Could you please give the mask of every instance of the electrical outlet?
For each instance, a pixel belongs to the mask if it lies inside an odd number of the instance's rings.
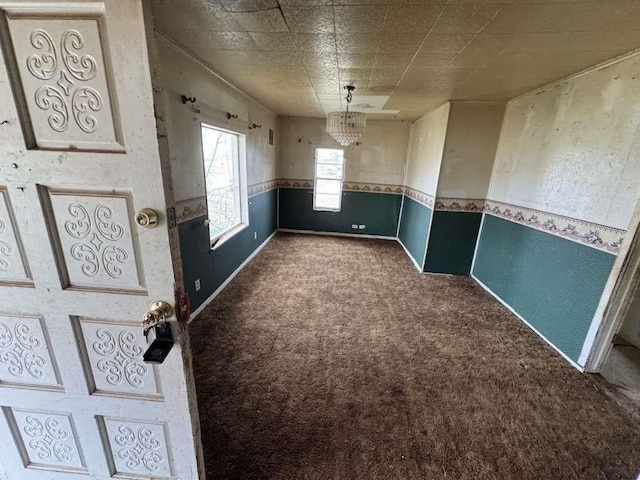
[[[353,229],[358,229],[358,225],[356,224],[352,224],[351,227]]]
[[[257,240],[257,232],[254,232],[254,240]]]
[[[359,229],[362,230],[366,228],[366,225],[361,224],[360,226],[359,224]]]
[[[195,282],[195,290],[196,292],[200,290],[201,288],[201,284],[200,279],[196,279]]]

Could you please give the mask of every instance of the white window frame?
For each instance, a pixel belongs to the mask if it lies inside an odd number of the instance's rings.
[[[341,212],[344,179],[346,168],[346,159],[344,153],[344,149],[340,148],[330,147],[316,147],[314,154],[314,179],[313,202],[313,211]],[[340,204],[338,208],[334,209],[322,207],[317,207],[316,202],[316,198],[317,182],[318,178],[317,174],[318,154],[318,150],[338,150],[342,151],[342,157],[343,161],[342,168],[342,175],[340,179],[340,192],[339,196],[340,200]],[[331,180],[337,180],[335,179],[328,179]],[[324,177],[319,179],[325,179]]]
[[[208,195],[203,140],[202,132],[204,128],[209,128],[237,136],[238,142],[237,148],[238,154],[238,161],[236,167],[236,173],[238,177],[237,185],[235,185],[236,195],[239,195],[239,212],[240,222],[234,226],[214,237],[209,234],[210,238],[210,246],[211,250],[217,249],[240,232],[249,226],[248,201],[247,167],[246,150],[246,134],[242,132],[236,131],[217,125],[216,122],[207,119],[203,119],[198,122],[199,129],[198,135],[206,202],[207,212],[207,217],[206,226],[209,230],[209,212]]]

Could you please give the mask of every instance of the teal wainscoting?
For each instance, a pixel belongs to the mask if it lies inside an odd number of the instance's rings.
[[[449,274],[469,276],[477,238],[483,213],[470,212],[435,211],[433,215],[425,264],[424,272]]]
[[[189,296],[192,311],[201,305],[277,228],[277,190],[273,189],[253,197],[249,199],[249,226],[215,250],[210,250],[208,227],[203,225],[204,216],[197,217],[179,225],[180,248],[184,273],[184,287]],[[195,281],[198,277],[201,282],[201,288],[197,293],[195,289]],[[257,236],[254,240],[254,231]]]
[[[569,358],[577,362],[590,325],[615,259],[614,255],[526,226],[490,215],[485,214],[473,271],[473,275],[491,290]]]
[[[313,206],[313,189],[287,188],[279,187],[279,228],[288,229],[343,233],[362,234],[381,236],[396,237],[397,227],[402,199],[400,194],[376,193],[344,191],[342,197],[341,212],[314,211]],[[352,228],[352,224],[365,225],[365,229],[361,230]]]
[[[422,267],[427,241],[432,214],[432,210],[424,205],[419,203],[405,195],[398,237],[416,263]]]

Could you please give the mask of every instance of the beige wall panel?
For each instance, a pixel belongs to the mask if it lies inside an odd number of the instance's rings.
[[[218,126],[246,134],[248,184],[252,185],[277,178],[277,159],[276,155],[277,135],[277,120],[276,116],[226,84],[201,65],[160,38],[158,42],[167,113],[167,128],[169,138],[175,196],[177,202],[205,195],[204,177],[199,132],[199,120],[207,120]],[[190,103],[184,105],[181,100],[181,95],[196,97],[196,104],[202,113],[196,113]],[[274,144],[269,146],[269,129],[274,130]],[[255,123],[262,127],[253,129],[247,128]],[[227,119],[227,112],[239,117]]]
[[[537,209],[623,229],[628,227],[631,215],[640,193],[640,56],[636,55],[624,61],[555,86],[514,100],[508,105],[497,155],[489,197],[494,200]]]
[[[359,146],[353,145],[345,148],[346,169],[345,181],[394,185],[402,185],[403,181],[410,127],[409,123],[393,122],[369,121]],[[326,121],[322,119],[282,118],[280,122],[280,130],[281,140],[280,177],[286,179],[314,179],[314,160],[315,148],[320,147],[341,148],[326,131]]]
[[[505,103],[479,103],[451,102],[445,145],[437,192],[438,197],[482,199],[486,198],[489,186],[505,108]]]
[[[445,103],[417,121],[412,126],[405,186],[435,196],[444,147],[450,108],[450,103]]]

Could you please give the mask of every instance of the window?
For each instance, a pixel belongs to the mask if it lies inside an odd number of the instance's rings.
[[[342,184],[344,173],[344,152],[340,149],[317,148],[316,150],[313,206],[314,210],[333,211],[340,211],[342,194]]]
[[[244,135],[218,128],[202,123],[201,132],[209,226],[211,246],[219,245],[239,231],[248,224],[247,203],[246,170],[244,155]]]

